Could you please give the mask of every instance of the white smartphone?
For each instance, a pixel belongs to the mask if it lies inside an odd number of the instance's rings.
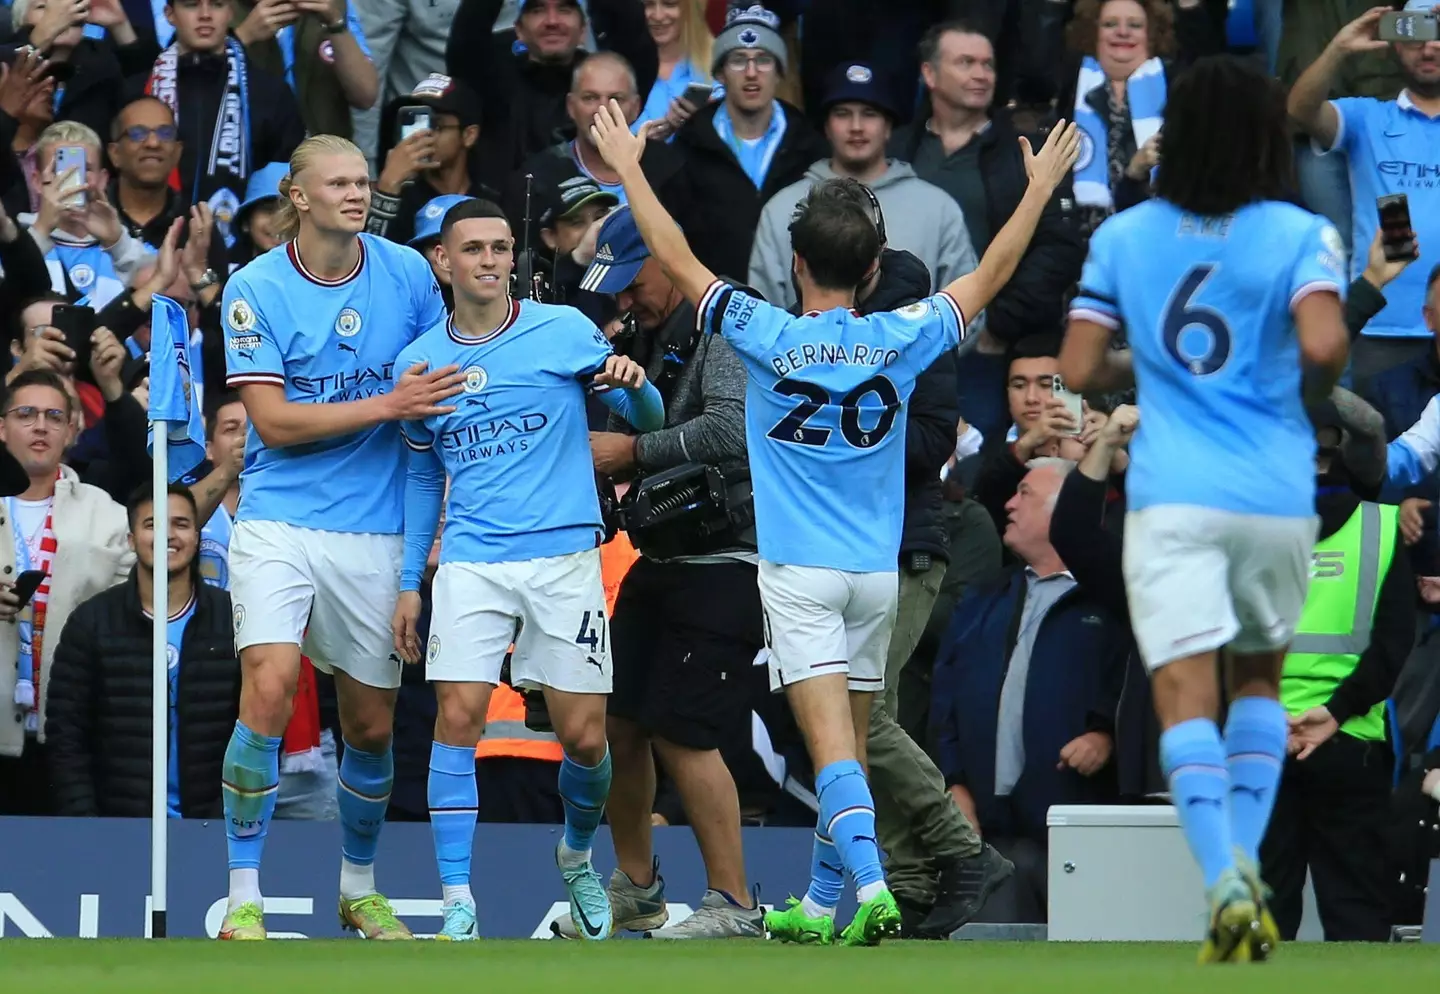
[[[54,155],[54,172],[57,183],[63,183],[88,185],[87,173],[86,148],[78,145],[63,145],[56,147]],[[87,190],[81,190],[65,200],[65,206],[74,209],[84,209],[88,202]],[[64,177],[66,172],[75,169],[74,177],[67,181]]]
[[[1071,391],[1066,388],[1060,375],[1056,374],[1053,378],[1052,385],[1052,392],[1054,396],[1062,401],[1074,419],[1075,427],[1065,432],[1068,436],[1078,436],[1082,433],[1084,415],[1081,395]]]

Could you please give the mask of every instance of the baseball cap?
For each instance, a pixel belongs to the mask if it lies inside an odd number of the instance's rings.
[[[543,5],[547,0],[522,0],[519,9],[520,14],[527,13],[535,7]],[[559,0],[560,6],[566,6],[580,9],[583,16],[584,10],[584,5],[577,0]]]
[[[609,207],[619,203],[619,197],[601,188],[595,180],[588,176],[582,174],[566,179],[555,187],[547,188],[546,199],[539,215],[539,225],[543,228],[552,228],[557,220],[568,217],[588,204],[598,203]]]
[[[854,101],[869,104],[893,119],[899,117],[890,88],[882,77],[868,64],[855,62],[843,64],[832,70],[826,77],[821,110],[827,113],[832,106],[840,103]]]
[[[481,124],[481,101],[475,90],[463,81],[441,73],[431,73],[417,84],[409,96],[400,98],[399,103],[421,103],[429,106],[439,113],[454,114],[462,127]]]
[[[439,238],[446,213],[457,204],[474,198],[463,195],[441,195],[430,200],[416,213],[414,225],[414,234],[407,244],[418,249],[426,242]]]
[[[239,231],[243,221],[255,207],[270,199],[280,199],[279,185],[290,169],[287,162],[272,162],[253,172],[248,179],[245,194],[245,200],[237,207],[232,220],[232,230]]]
[[[598,233],[596,255],[581,281],[580,288],[602,294],[616,294],[628,288],[634,280],[650,253],[641,236],[628,205],[619,208],[609,215]]]

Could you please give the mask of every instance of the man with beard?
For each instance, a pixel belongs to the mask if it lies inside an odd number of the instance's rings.
[[[1408,196],[1411,227],[1420,252],[1419,265],[1412,265],[1386,289],[1388,305],[1371,319],[1354,348],[1353,373],[1362,394],[1373,377],[1432,348],[1433,336],[1421,319],[1426,277],[1440,254],[1440,188],[1433,183],[1440,159],[1440,42],[1394,42],[1393,49],[1407,82],[1395,100],[1383,101],[1368,96],[1326,100],[1342,64],[1353,55],[1389,48],[1392,43],[1378,39],[1378,26],[1388,7],[1375,7],[1341,29],[1322,54],[1296,82],[1288,98],[1288,115],[1325,150],[1346,152],[1353,198],[1353,248],[1371,244],[1378,221],[1376,198],[1397,194]],[[1409,0],[1404,10],[1419,19],[1440,8],[1433,0]],[[1351,251],[1350,277],[1358,278],[1368,261],[1363,251]]]

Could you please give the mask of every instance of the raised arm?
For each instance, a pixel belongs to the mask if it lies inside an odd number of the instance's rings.
[[[684,235],[656,196],[641,168],[640,161],[652,122],[642,125],[638,134],[632,134],[617,101],[612,100],[597,112],[591,131],[592,138],[607,164],[620,176],[635,222],[647,247],[685,298],[696,307],[705,292],[715,280],[715,276],[694,255]]]
[[[1014,273],[1057,186],[1069,175],[1080,149],[1079,133],[1076,124],[1059,120],[1036,155],[1025,137],[1020,138],[1029,184],[1017,208],[992,241],[975,270],[951,282],[944,289],[956,302],[967,321],[984,310]]]

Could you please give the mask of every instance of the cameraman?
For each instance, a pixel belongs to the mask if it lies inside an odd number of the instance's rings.
[[[609,887],[617,930],[657,930],[667,919],[663,883],[652,848],[652,814],[656,785],[652,748],[675,784],[707,869],[708,889],[696,913],[677,926],[652,933],[659,938],[760,937],[759,912],[746,886],[737,787],[720,751],[721,743],[750,742],[749,688],[753,661],[763,644],[753,524],[732,515],[750,508],[744,417],[745,371],[722,336],[700,334],[694,311],[648,253],[627,207],[618,209],[600,227],[596,257],[583,285],[617,297],[620,310],[629,313],[634,330],[616,337],[615,347],[642,364],[666,401],[666,428],[637,436],[612,431],[591,433],[595,469],[612,479],[633,479],[624,507],[628,537],[642,554],[622,581],[611,624],[614,677],[607,724],[614,774],[607,807],[618,863]],[[661,523],[637,508],[648,484],[666,471],[695,472],[703,482],[706,468],[719,469],[726,481],[724,505],[733,524],[706,541],[690,531],[689,511]]]

